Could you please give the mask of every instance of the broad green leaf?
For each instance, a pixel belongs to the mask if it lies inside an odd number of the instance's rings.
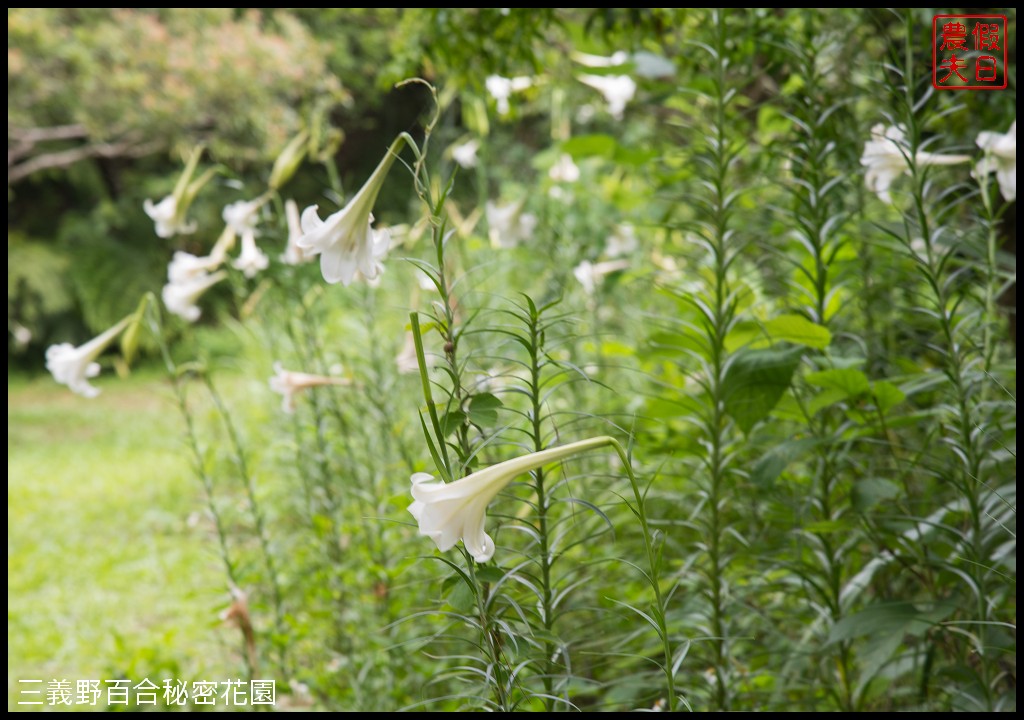
[[[883,478],[865,478],[856,482],[853,487],[851,500],[854,508],[861,512],[865,512],[879,503],[897,497],[901,494],[901,488],[893,482]]]
[[[808,383],[822,388],[840,390],[843,394],[843,399],[867,393],[870,389],[870,384],[867,377],[862,371],[850,368],[841,369],[835,368],[807,374],[805,378]]]
[[[440,419],[440,425],[441,431],[446,437],[456,432],[466,421],[466,415],[462,412],[458,410],[455,410],[444,413]]]
[[[892,383],[884,380],[874,382],[872,386],[872,393],[874,397],[874,401],[878,408],[883,414],[903,401],[906,397],[905,393],[898,387]]]
[[[452,590],[447,596],[446,600],[451,607],[458,612],[463,613],[470,612],[475,607],[476,601],[474,590],[464,581],[460,579],[455,584]]]
[[[765,322],[765,330],[773,341],[786,341],[791,343],[819,349],[826,349],[831,341],[831,334],[827,328],[812,322],[799,315],[793,314],[785,314]]]
[[[578,135],[562,144],[562,151],[572,156],[574,160],[595,156],[612,157],[616,152],[618,144],[612,136],[603,134]]]
[[[818,393],[809,401],[807,406],[809,414],[813,416],[823,409],[834,405],[846,399],[849,395],[842,390],[837,388],[827,388]]]
[[[766,452],[754,467],[750,479],[753,484],[763,486],[773,483],[786,468],[791,463],[815,446],[819,444],[820,440],[813,438],[803,438],[783,442]]]
[[[470,422],[476,425],[483,426],[492,426],[498,421],[497,410],[503,406],[502,401],[491,393],[482,393],[472,397],[469,403],[468,412],[468,417]]]
[[[496,583],[502,581],[506,576],[506,571],[498,567],[491,565],[476,568],[476,577],[480,582],[491,583]]]
[[[920,635],[952,613],[955,608],[952,604],[937,604],[931,609],[920,609],[911,602],[888,602],[869,606],[858,612],[843,618],[834,625],[829,633],[828,644],[874,635],[895,635],[899,637],[905,634]]]
[[[753,426],[767,416],[790,386],[792,378],[803,351],[799,348],[783,349],[745,350],[736,354],[728,368],[723,383],[723,390],[726,410],[744,432],[749,433]]]

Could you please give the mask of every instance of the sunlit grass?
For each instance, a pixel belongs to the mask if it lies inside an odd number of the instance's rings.
[[[239,673],[232,648],[236,631],[223,626],[216,616],[227,603],[222,574],[201,511],[199,489],[180,444],[181,427],[165,384],[155,375],[143,375],[123,381],[99,381],[104,394],[92,401],[75,396],[46,376],[31,380],[9,376],[8,437],[8,707],[17,708],[21,679],[66,680],[128,678],[137,683],[147,676],[159,685],[165,677],[193,680],[224,680]]]

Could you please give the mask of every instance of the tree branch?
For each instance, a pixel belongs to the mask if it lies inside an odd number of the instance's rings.
[[[139,157],[155,153],[164,146],[160,141],[136,142],[126,140],[113,143],[95,143],[60,151],[41,154],[19,164],[9,164],[8,177],[8,186],[13,185],[31,174],[48,169],[64,168],[86,159],[95,158]]]

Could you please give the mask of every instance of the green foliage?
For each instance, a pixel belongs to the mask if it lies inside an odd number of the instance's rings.
[[[190,146],[200,140],[207,142],[219,159],[265,160],[285,145],[299,123],[298,107],[319,93],[339,90],[325,70],[325,52],[303,25],[286,13],[262,17],[254,11],[236,12],[230,9],[69,9],[23,8],[9,11],[9,124],[21,132],[78,124],[91,142],[126,143],[125,156],[133,146],[152,145],[149,151]]]

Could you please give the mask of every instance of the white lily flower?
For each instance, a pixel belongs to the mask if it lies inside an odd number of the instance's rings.
[[[632,59],[635,69],[635,73],[641,77],[651,79],[666,78],[674,76],[676,72],[675,64],[670,60],[662,56],[646,51],[638,51],[632,55]]]
[[[175,284],[185,283],[194,278],[205,275],[218,267],[223,260],[212,256],[198,256],[182,251],[176,251],[173,256],[168,266],[168,279],[170,283]]]
[[[154,221],[156,234],[162,238],[168,238],[180,234],[190,234],[195,232],[198,224],[194,222],[189,223],[179,214],[177,198],[173,195],[168,195],[155,205],[150,199],[146,199],[143,204],[144,211]]]
[[[251,201],[237,201],[224,207],[222,213],[223,219],[229,228],[237,234],[243,236],[248,232],[254,232],[259,221],[258,213],[265,200],[261,198]]]
[[[549,170],[549,177],[556,182],[573,183],[579,180],[580,176],[580,170],[569,154],[563,153],[558,160]]]
[[[585,260],[576,266],[573,271],[575,277],[581,284],[586,295],[593,295],[598,285],[607,274],[629,268],[629,261],[623,260],[608,261],[595,264]]]
[[[298,239],[303,236],[298,207],[294,200],[290,199],[285,202],[285,212],[288,228],[288,237],[286,249],[279,259],[285,264],[296,265],[304,263],[312,259],[312,255],[305,252],[297,243]]]
[[[448,484],[438,481],[429,473],[416,473],[411,477],[414,502],[407,508],[418,523],[420,534],[431,538],[442,552],[450,549],[461,539],[469,552],[477,562],[487,562],[493,555],[496,548],[492,539],[485,531],[486,511],[489,504],[512,480],[523,474],[583,452],[610,444],[611,438],[598,437],[530,454],[494,465]]]
[[[298,246],[311,254],[321,254],[321,271],[326,282],[349,285],[359,272],[367,280],[374,280],[384,268],[380,262],[390,247],[390,235],[387,230],[374,230],[371,226],[373,219],[372,209],[384,179],[405,141],[401,135],[390,146],[387,153],[365,184],[344,208],[323,220],[319,218],[316,205],[307,207],[302,214],[301,225],[304,234],[297,241]]]
[[[1005,200],[1012,202],[1016,196],[1016,124],[1015,119],[1008,132],[1004,134],[988,131],[980,132],[975,143],[987,153],[977,164],[974,176],[979,177],[992,172],[996,173],[1001,193]]]
[[[465,142],[452,146],[451,153],[453,160],[461,167],[465,169],[470,169],[476,166],[478,161],[477,155],[480,145],[480,141],[474,138]]]
[[[58,383],[66,385],[74,392],[89,398],[97,396],[101,392],[89,383],[88,379],[99,375],[101,367],[95,360],[127,326],[133,320],[133,316],[129,316],[98,336],[77,348],[69,343],[52,344],[46,351],[46,366]]]
[[[33,338],[33,332],[27,327],[15,320],[9,320],[9,331],[13,338],[16,346],[19,350],[26,348]]]
[[[524,201],[520,201],[501,205],[488,201],[485,207],[485,212],[488,224],[489,236],[493,246],[499,248],[512,248],[531,237],[537,225],[537,217],[531,213],[523,212]]]
[[[164,304],[168,311],[185,319],[190,322],[195,322],[201,315],[201,310],[197,305],[199,297],[215,284],[226,277],[226,273],[222,271],[210,274],[198,274],[178,282],[170,282],[162,288],[162,297]]]
[[[250,229],[242,234],[240,255],[232,262],[233,267],[242,271],[247,278],[252,278],[269,266],[269,258],[256,244],[254,231]]]
[[[580,52],[573,52],[571,55],[572,59],[578,63],[587,67],[598,68],[604,68],[621,66],[628,62],[630,58],[629,54],[625,51],[616,51],[610,56],[603,56]]]
[[[908,174],[910,170],[908,159],[910,151],[904,128],[897,126],[886,126],[882,124],[877,124],[871,128],[871,139],[866,143],[860,163],[866,167],[865,182],[868,189],[876,193],[882,201],[888,203],[892,202],[889,189],[895,179],[902,174]],[[943,155],[927,152],[918,152],[915,159],[917,166],[951,165],[971,161],[967,155]]]
[[[509,99],[514,92],[519,92],[530,87],[533,82],[531,78],[525,77],[506,78],[498,75],[491,75],[485,79],[485,86],[488,92],[496,101],[499,113],[505,116],[510,110]]]
[[[609,236],[606,242],[605,253],[611,257],[617,257],[631,254],[637,250],[640,245],[633,226],[627,222],[616,226],[615,230],[611,236]]]
[[[585,84],[599,91],[604,97],[611,115],[617,119],[621,119],[626,106],[634,97],[637,87],[635,82],[629,75],[616,75],[612,76],[585,74],[579,76],[579,80]]]
[[[293,414],[295,410],[295,395],[313,387],[349,385],[351,382],[348,378],[332,377],[285,370],[278,361],[274,366],[275,375],[269,379],[269,386],[272,391],[282,395],[282,410],[288,414]]]

